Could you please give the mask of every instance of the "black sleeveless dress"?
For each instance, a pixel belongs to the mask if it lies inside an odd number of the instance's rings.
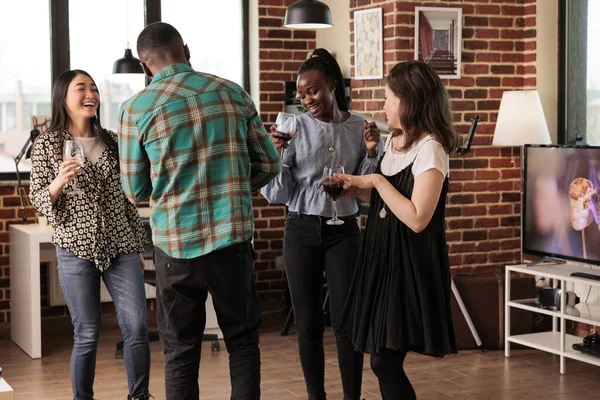
[[[451,314],[451,279],[445,233],[445,201],[448,188],[448,178],[446,177],[441,194],[431,221],[422,232],[416,233],[399,220],[386,206],[385,213],[380,212],[385,205],[376,189],[372,191],[369,213],[361,250],[343,317],[345,326],[349,327],[355,350],[365,353],[379,353],[391,350],[406,352],[410,351],[438,357],[457,352]],[[412,171],[413,163],[391,177],[381,173],[381,162],[376,172],[383,175],[404,197],[411,198],[414,182]]]

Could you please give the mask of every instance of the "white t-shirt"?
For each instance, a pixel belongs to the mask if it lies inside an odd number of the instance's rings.
[[[414,161],[412,168],[412,173],[414,177],[431,169],[436,169],[440,171],[445,178],[449,173],[449,157],[442,146],[433,136],[429,135],[425,137],[410,149],[406,152],[398,153],[393,153],[391,142],[392,137],[391,135],[386,139],[385,150],[385,154],[381,164],[381,170],[384,175],[388,176],[395,175]]]
[[[96,164],[101,155],[105,149],[105,147],[101,140],[95,136],[90,138],[78,137],[76,140],[82,144],[85,157],[93,164]]]

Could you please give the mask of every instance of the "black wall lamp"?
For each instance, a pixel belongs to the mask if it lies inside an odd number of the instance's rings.
[[[299,0],[287,8],[284,21],[284,27],[295,29],[318,29],[333,27],[331,12],[327,5],[317,0]]]

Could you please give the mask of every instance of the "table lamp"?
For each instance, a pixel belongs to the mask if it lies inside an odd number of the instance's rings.
[[[552,143],[539,95],[537,90],[526,90],[522,91],[505,91],[502,97],[494,133],[492,145],[497,146],[522,146],[526,144],[550,144]]]

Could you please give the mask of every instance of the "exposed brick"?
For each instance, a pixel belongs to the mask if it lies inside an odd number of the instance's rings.
[[[500,86],[501,80],[500,78],[496,77],[479,77],[476,79],[476,83],[478,87],[491,86]]]
[[[467,216],[477,216],[486,215],[487,211],[486,206],[478,205],[476,206],[464,206],[462,211],[462,215],[466,217]]]
[[[484,253],[481,253],[477,254],[468,254],[463,257],[463,263],[466,264],[474,264],[485,263],[488,259],[488,255]]]
[[[467,169],[475,169],[488,168],[489,160],[487,159],[468,159],[464,161],[464,168]]]
[[[487,50],[488,48],[488,42],[483,40],[465,40],[464,43],[464,48],[468,50]]]
[[[488,187],[488,183],[486,182],[465,182],[463,185],[463,191],[466,192],[480,192],[487,191]]]
[[[463,234],[463,240],[466,241],[476,241],[487,240],[488,236],[488,231],[482,230],[474,230],[470,231],[464,231]]]
[[[448,228],[451,229],[472,229],[473,227],[473,220],[471,219],[459,219],[457,220],[452,220],[448,221]]]
[[[476,13],[479,15],[491,14],[492,15],[499,15],[501,10],[499,6],[491,5],[476,5]]]
[[[514,237],[514,232],[512,228],[500,228],[496,229],[490,229],[488,232],[490,240],[491,239],[501,239],[510,238]]]
[[[498,218],[488,217],[481,217],[483,218],[478,218],[475,220],[474,227],[479,229],[482,228],[491,228],[498,227],[499,225],[499,220]]]
[[[475,198],[474,195],[470,194],[453,194],[448,196],[449,200],[449,204],[471,204],[473,203]]]
[[[464,91],[464,96],[465,98],[474,99],[483,99],[487,98],[488,94],[488,91],[484,89],[469,89]]]
[[[485,194],[477,194],[476,197],[476,202],[479,203],[497,203],[500,199],[500,194],[498,193],[487,193]]]

